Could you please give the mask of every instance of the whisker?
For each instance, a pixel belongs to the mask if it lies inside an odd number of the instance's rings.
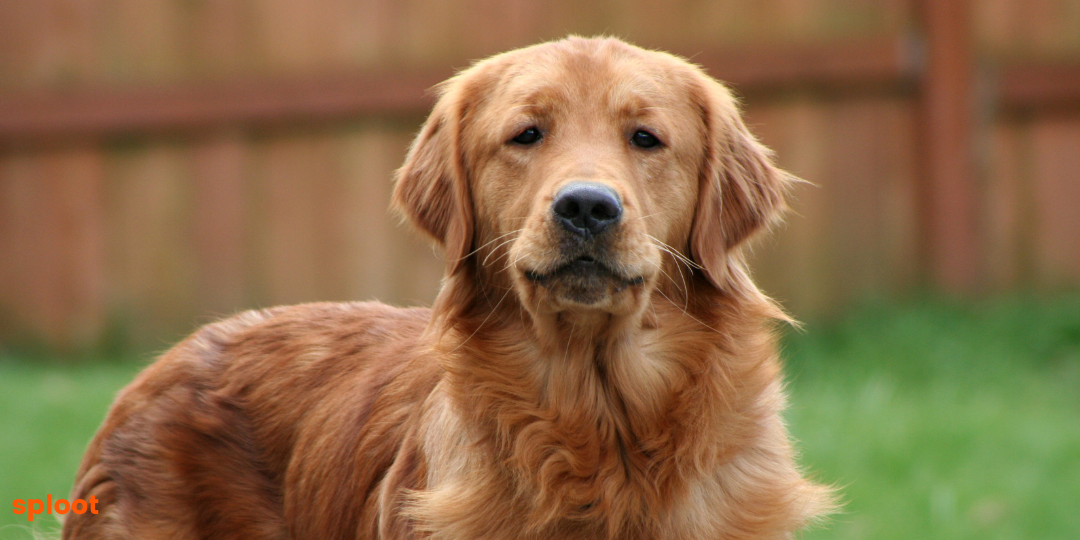
[[[650,235],[646,235],[653,240],[666,248],[666,251],[676,258],[690,269],[696,269],[703,270],[702,266],[680,253],[671,246]]]
[[[490,311],[483,321],[477,327],[466,339],[457,345],[454,349],[449,352],[453,353],[454,352],[466,344],[470,339],[476,335],[479,331],[490,319],[492,315],[496,312],[503,301],[512,289],[513,288],[508,288],[504,293],[500,299]]]
[[[679,264],[679,259],[669,250],[665,249],[664,252],[671,256],[676,263],[676,270],[680,276],[681,281],[682,280],[684,291],[683,290],[684,300],[684,311],[688,308],[689,296],[689,287],[686,281],[685,277]]]
[[[505,245],[514,241],[518,238],[514,237],[504,241],[494,248],[492,250],[485,258],[482,263],[482,266],[486,266],[489,258],[495,253],[499,251],[499,249]],[[504,252],[509,254],[509,251]]]
[[[656,267],[658,271],[666,277],[677,290],[679,290],[679,286],[667,272],[658,264],[652,261],[647,260],[646,262]],[[680,290],[680,292],[684,294],[684,296],[688,296],[688,290],[684,291]]]
[[[656,213],[650,214],[642,216],[637,217],[629,220],[626,221],[628,222],[643,219],[655,216],[661,214],[658,212]]]
[[[569,334],[567,345],[564,351],[564,356],[563,361],[564,366],[568,357],[568,354],[572,339],[573,334],[576,328],[576,323],[572,323],[571,330]]]
[[[485,247],[496,241],[509,235],[523,231],[523,227],[518,229],[514,230],[498,236],[495,238],[478,247],[471,252],[463,256],[462,259],[466,258],[475,254]]]
[[[676,270],[679,272],[680,278],[683,283],[683,288],[682,292],[684,297],[684,301],[688,306],[690,292],[689,290],[689,286],[682,271],[682,267],[679,262],[684,262],[678,256],[678,254],[671,251],[670,249],[659,246],[657,246],[662,252],[666,253],[672,257],[676,264]],[[687,268],[692,274],[694,270],[687,265]],[[678,290],[678,287],[669,276],[669,277]]]
[[[518,257],[518,258],[513,261],[512,261],[510,265],[507,265],[511,268],[512,268],[516,267],[517,263],[521,260],[527,255],[523,254]]]
[[[680,253],[676,249],[653,236],[647,233],[646,236],[658,244],[657,248],[662,246],[668,250],[674,256],[685,264],[690,268],[694,269],[703,270],[702,266]]]

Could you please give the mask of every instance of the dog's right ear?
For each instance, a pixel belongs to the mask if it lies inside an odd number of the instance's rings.
[[[442,246],[447,263],[447,274],[453,274],[464,266],[464,261],[473,244],[473,216],[470,191],[464,165],[461,144],[462,119],[464,113],[462,75],[444,82],[439,88],[440,98],[411,147],[403,165],[396,173],[396,183],[392,198],[392,206],[415,226]]]

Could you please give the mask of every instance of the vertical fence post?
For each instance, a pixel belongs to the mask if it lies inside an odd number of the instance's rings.
[[[932,285],[954,294],[972,293],[979,283],[978,195],[973,164],[974,67],[971,37],[971,0],[916,0],[926,40],[926,67],[919,91],[919,129],[916,134],[920,157],[921,181],[920,192],[922,253],[929,273],[927,277]]]

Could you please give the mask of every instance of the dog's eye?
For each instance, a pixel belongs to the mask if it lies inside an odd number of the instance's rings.
[[[631,142],[636,146],[640,148],[652,148],[660,145],[661,143],[659,139],[654,135],[644,130],[637,130],[631,138]]]
[[[511,139],[512,142],[522,145],[531,145],[541,140],[542,135],[539,129],[534,126],[530,126]]]

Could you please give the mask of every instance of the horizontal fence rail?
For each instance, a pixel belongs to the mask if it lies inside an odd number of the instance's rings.
[[[998,98],[1003,109],[1010,112],[1023,111],[1042,111],[1056,109],[1080,109],[1080,63],[1040,63],[1024,65],[1006,65],[1000,69],[998,88]]]
[[[355,117],[423,114],[433,103],[432,87],[452,74],[450,70],[394,71],[383,70],[324,78],[255,81],[181,86],[80,90],[64,93],[0,94],[0,144],[39,143],[124,135],[197,131],[235,125],[260,127],[294,123],[333,122]],[[890,38],[881,40],[834,43],[821,46],[688,52],[686,56],[742,93],[755,93],[807,87],[847,93],[867,89],[892,89],[916,78],[918,63],[908,39]]]
[[[84,90],[61,94],[36,93],[28,95],[0,96],[0,143],[50,142],[121,135],[143,134],[152,135],[179,131],[188,132],[233,125],[261,127],[300,122],[335,122],[349,117],[412,114],[425,109],[434,103],[429,89],[449,75],[449,71],[425,73],[374,72],[320,79],[242,81],[233,83],[159,87]]]

